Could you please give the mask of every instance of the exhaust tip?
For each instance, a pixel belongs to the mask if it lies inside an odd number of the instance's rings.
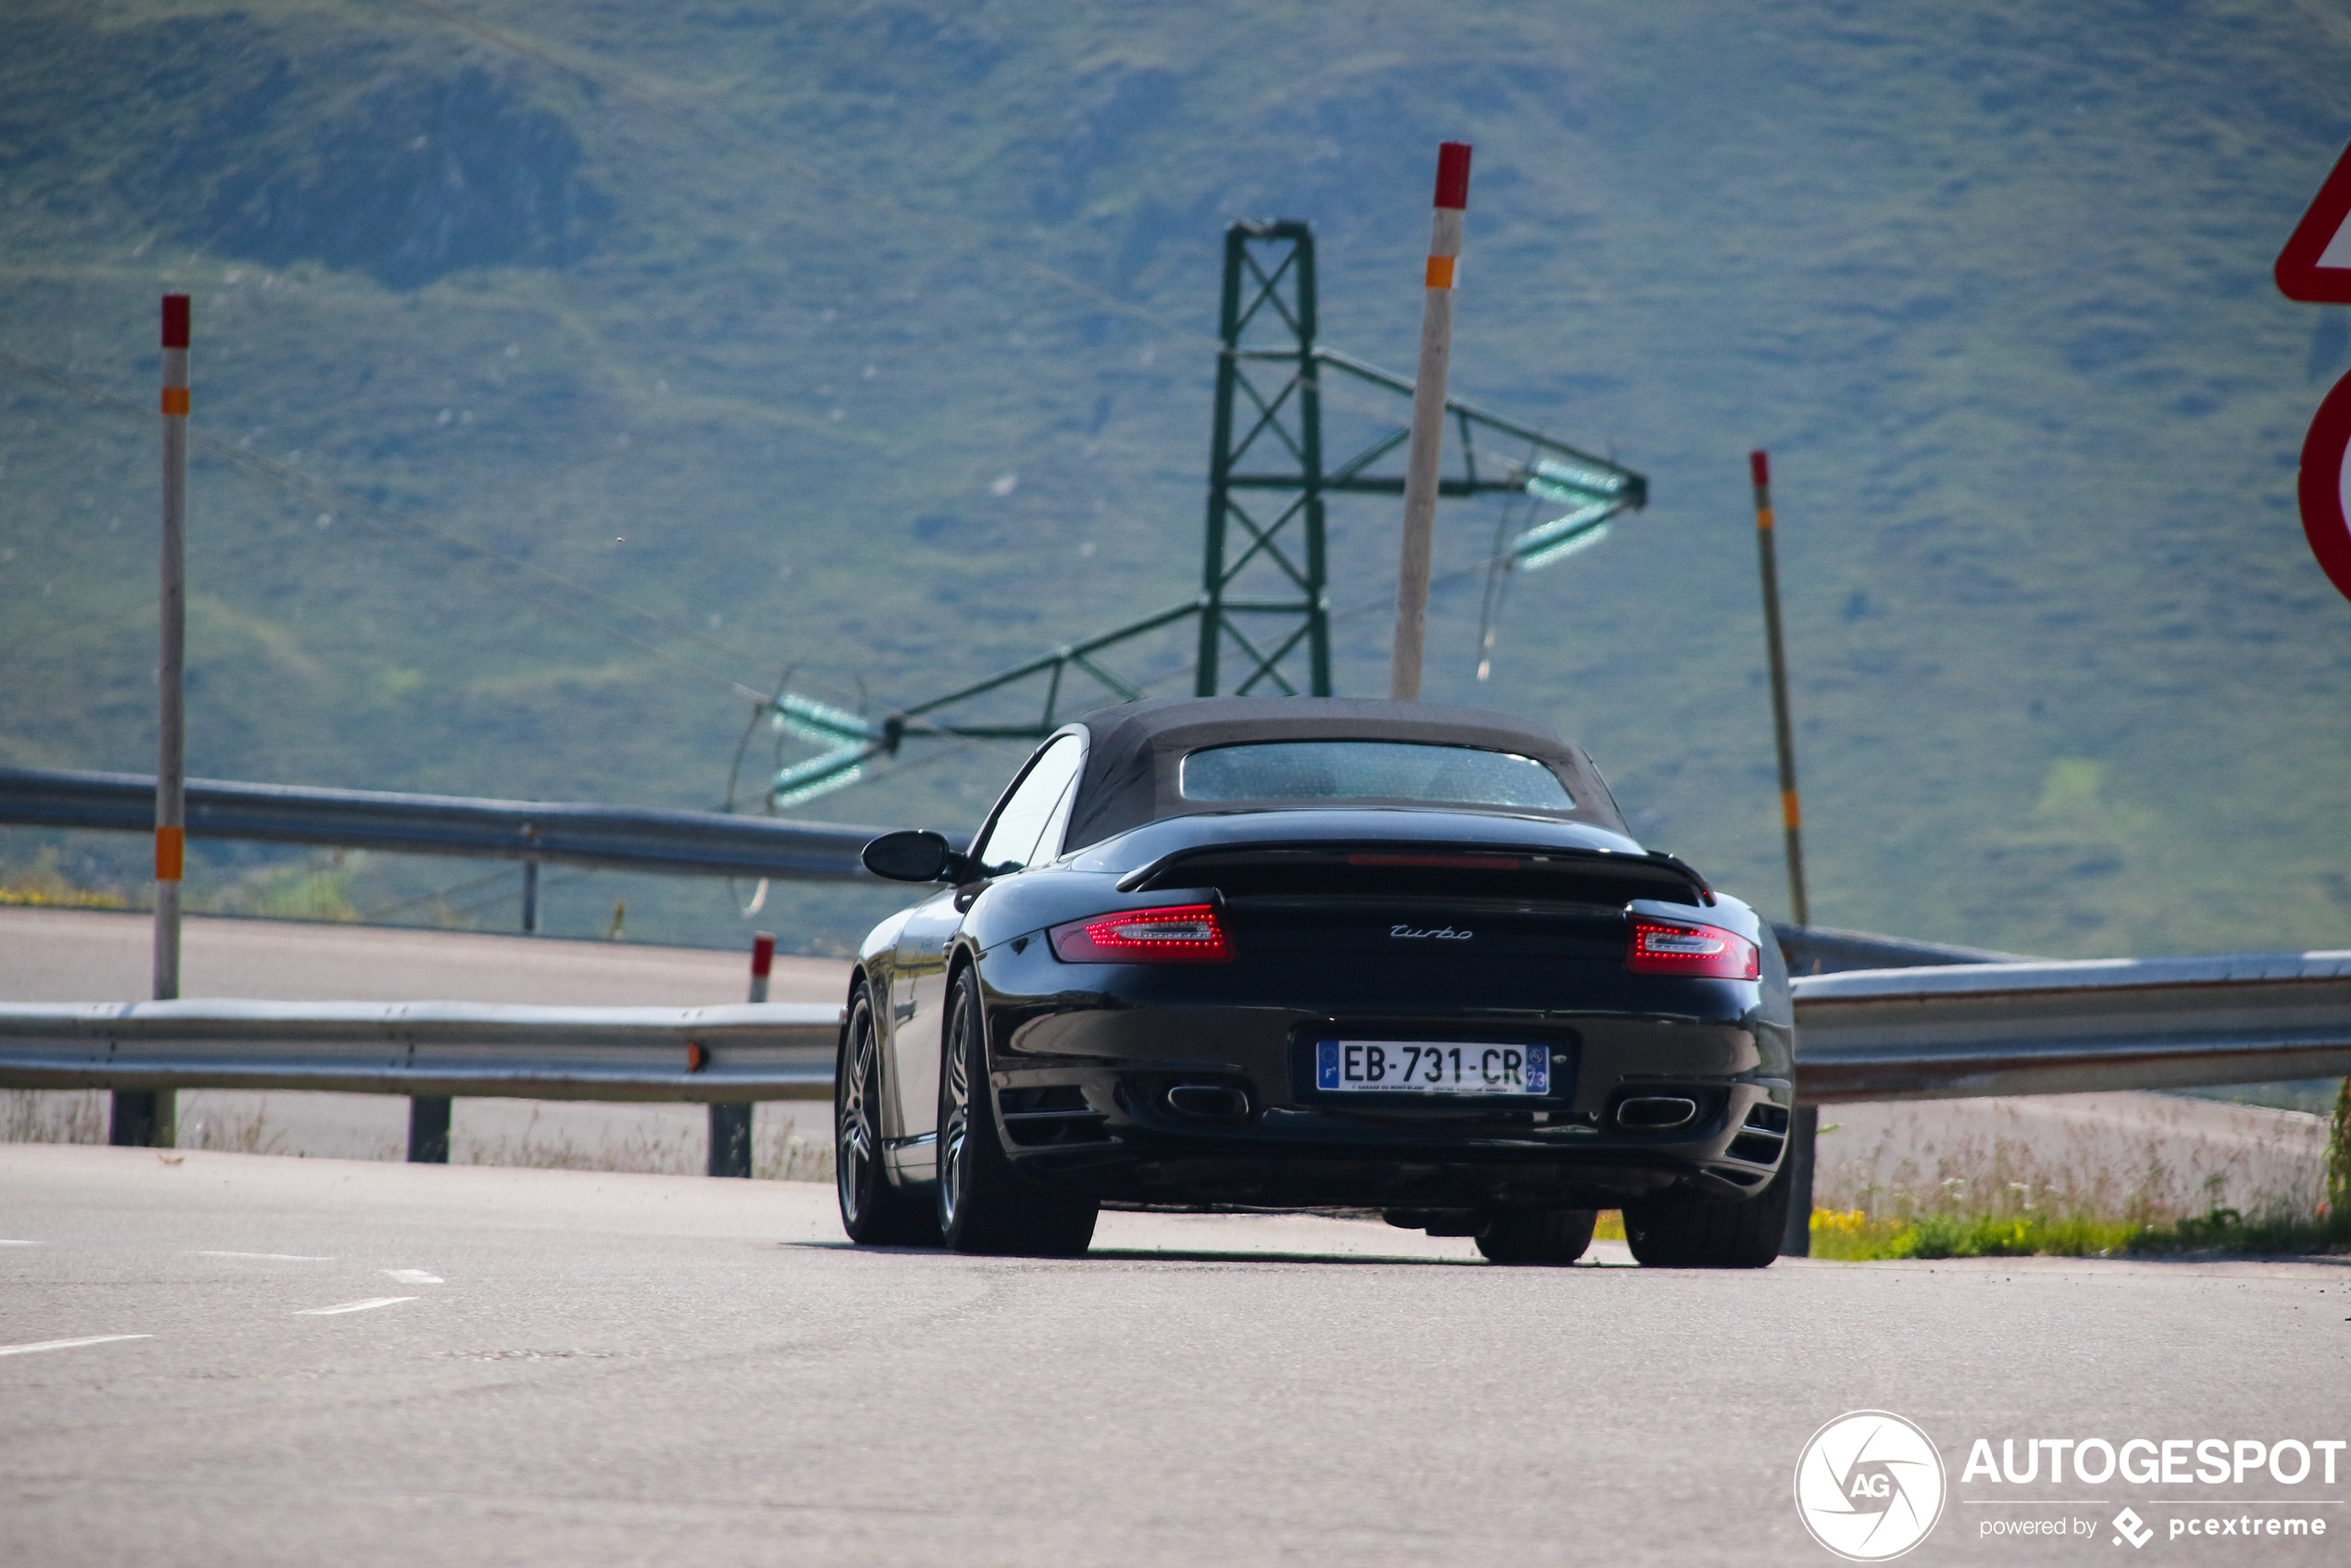
[[[1697,1100],[1681,1096],[1636,1096],[1622,1100],[1615,1108],[1614,1119],[1618,1126],[1627,1131],[1648,1133],[1667,1131],[1686,1126],[1698,1118],[1700,1108]]]
[[[1228,1084],[1176,1084],[1166,1090],[1165,1099],[1170,1109],[1181,1114],[1205,1120],[1234,1122],[1247,1120],[1250,1108],[1249,1096],[1243,1089]]]

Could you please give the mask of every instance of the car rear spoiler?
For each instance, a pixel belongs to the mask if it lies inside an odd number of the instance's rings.
[[[1714,890],[1696,869],[1671,853],[1660,851],[1631,852],[1570,846],[1429,843],[1387,840],[1300,840],[1232,842],[1188,846],[1159,857],[1122,876],[1115,886],[1124,893],[1151,889],[1187,863],[1208,857],[1285,852],[1308,852],[1324,855],[1432,856],[1556,863],[1584,863],[1598,872],[1664,874],[1688,889],[1690,899],[1667,901],[1710,906],[1717,902]]]

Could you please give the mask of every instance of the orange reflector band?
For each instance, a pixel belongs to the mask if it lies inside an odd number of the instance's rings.
[[[1774,527],[1774,516],[1773,508],[1767,504],[1758,507],[1757,515],[1759,530],[1769,530]]]
[[[1797,793],[1792,790],[1782,793],[1785,826],[1793,831],[1800,827],[1800,814]]]
[[[1425,275],[1425,286],[1432,289],[1451,289],[1454,281],[1455,258],[1433,255],[1427,257]]]
[[[158,827],[155,831],[155,879],[162,882],[176,882],[182,879],[184,858],[184,828],[180,827]]]
[[[187,417],[190,412],[191,401],[190,389],[182,387],[164,387],[161,395],[161,410],[164,415],[169,417]]]

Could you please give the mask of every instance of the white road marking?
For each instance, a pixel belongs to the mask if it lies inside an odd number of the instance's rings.
[[[99,1336],[0,1347],[0,1356],[8,1356],[62,1350],[124,1340],[149,1338],[154,1336],[143,1334]]]
[[[280,1261],[335,1261],[330,1257],[324,1256],[225,1251],[201,1251],[195,1255],[230,1258],[259,1259]]]
[[[35,1246],[41,1244],[36,1240],[0,1239],[0,1246]]]
[[[398,1283],[412,1285],[437,1285],[446,1283],[442,1277],[419,1269],[408,1268],[396,1268],[379,1271]]]
[[[396,1297],[370,1299],[317,1308],[301,1310],[292,1315],[330,1315],[357,1312],[385,1307],[419,1299],[416,1297]]]

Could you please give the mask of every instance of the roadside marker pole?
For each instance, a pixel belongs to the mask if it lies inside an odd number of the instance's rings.
[[[1750,454],[1782,804],[1793,917],[1799,927],[1810,925],[1802,857],[1800,821],[1776,567],[1774,516],[1771,501],[1768,454],[1759,448]],[[1793,1108],[1783,1177],[1790,1186],[1780,1256],[1809,1257],[1810,1251],[1810,1223],[1812,1212],[1819,1111],[1817,1106],[1802,1105]]]
[[[763,1003],[768,1001],[776,938],[772,933],[759,932],[754,934],[748,1000],[751,1003]]]
[[[156,912],[153,990],[155,1000],[177,1000],[180,987],[180,896],[184,857],[184,709],[186,436],[190,404],[191,310],[189,295],[166,295],[162,310],[163,432],[161,579],[160,713],[155,841]]]
[[[735,1103],[712,1103],[709,1108],[709,1142],[708,1173],[712,1177],[751,1177],[753,1103],[747,1101]],[[755,932],[752,953],[748,1001],[754,1003],[767,1002],[776,939],[772,933]]]
[[[1750,454],[1762,593],[1792,914],[1797,927],[1810,926],[1801,840],[1801,815],[1797,791],[1776,566],[1773,512],[1771,501],[1768,454],[1757,449]]]
[[[163,447],[160,572],[159,749],[155,797],[155,875],[153,994],[157,1001],[177,1000],[180,988],[180,898],[184,859],[184,711],[186,427],[190,407],[190,298],[183,294],[167,294],[162,298],[161,328]],[[116,1145],[169,1147],[176,1142],[175,1090],[163,1089],[114,1094],[109,1141]]]
[[[1397,621],[1390,696],[1398,701],[1416,701],[1420,698],[1431,566],[1434,515],[1437,499],[1450,342],[1454,273],[1462,244],[1472,154],[1469,143],[1441,143],[1435,193],[1432,239],[1424,274],[1424,309],[1407,466]]]

